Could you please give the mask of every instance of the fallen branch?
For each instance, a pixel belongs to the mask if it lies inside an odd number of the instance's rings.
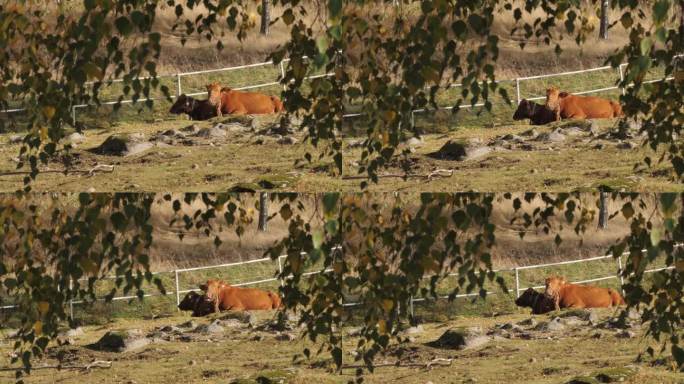
[[[385,363],[373,364],[373,368],[386,367],[417,367],[421,368],[430,369],[435,366],[451,366],[452,360],[453,359],[437,358],[428,362],[418,363],[403,363],[399,362],[393,363]],[[340,368],[345,369],[362,369],[367,367],[364,365],[344,365]]]
[[[101,164],[89,169],[73,169],[55,170],[49,169],[40,171],[38,172],[42,174],[49,173],[77,173],[84,174],[89,177],[93,175],[98,172],[109,173],[113,172],[114,168],[114,165]],[[31,173],[30,171],[8,171],[4,172],[0,172],[0,177],[6,176],[23,175],[27,175]]]
[[[453,176],[454,169],[438,169],[427,174],[389,174],[377,175],[378,178],[418,178],[425,179],[429,181],[433,179],[438,177],[447,178]],[[368,176],[360,176],[343,176],[342,179],[344,180],[367,179]]]
[[[33,367],[31,367],[31,370],[52,369],[77,369],[87,371],[94,368],[111,368],[113,362],[109,361],[103,361],[97,360],[88,364],[82,365],[48,365]],[[15,371],[23,368],[19,367],[15,368],[4,367],[0,369],[0,371]]]

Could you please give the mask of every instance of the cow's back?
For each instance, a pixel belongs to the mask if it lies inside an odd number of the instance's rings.
[[[609,289],[598,287],[586,286],[571,284],[567,284],[561,289],[560,296],[560,300],[562,307],[583,308],[590,308],[611,307],[613,302]]]
[[[276,106],[271,96],[263,94],[251,92],[240,92],[232,90],[224,93],[223,103],[225,113],[231,113],[236,110],[244,109],[245,113],[250,114],[268,114],[276,112]]]
[[[610,101],[611,100],[590,96],[584,96],[568,95],[561,100],[561,114],[563,117],[570,118],[581,116],[587,118],[610,118],[618,116],[613,105],[614,102]]]

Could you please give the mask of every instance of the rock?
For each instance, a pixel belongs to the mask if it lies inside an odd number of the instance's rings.
[[[617,338],[632,338],[636,337],[636,333],[630,330],[621,330],[623,331],[619,331],[616,335]]]
[[[10,137],[9,135],[8,142],[10,144],[14,144],[21,143],[23,140],[24,136],[22,135],[11,135]]]
[[[565,383],[568,384],[600,384],[600,383],[596,378],[589,376],[579,376],[574,378],[567,382]]]
[[[604,144],[602,143],[597,143],[593,148],[593,149],[600,150],[604,148]]]
[[[291,136],[285,136],[277,140],[278,145],[279,144],[286,145],[290,145],[297,144],[298,140],[295,138]]]
[[[420,325],[413,326],[409,328],[408,328],[403,332],[410,335],[415,334],[419,334],[424,332],[422,325],[418,324]]]
[[[536,363],[537,361],[537,359],[533,357],[529,359],[528,362],[531,363]]]
[[[533,318],[529,318],[516,323],[520,326],[526,326],[533,327],[537,325],[537,321]]]
[[[632,142],[628,141],[623,141],[625,142],[621,142],[616,145],[616,148],[621,149],[632,149],[636,148],[636,144]]]
[[[411,137],[405,142],[406,144],[407,145],[411,147],[421,146],[425,143],[424,142],[421,138],[414,137]]]
[[[483,345],[489,342],[490,338],[487,336],[482,335],[482,332],[480,328],[453,328],[446,331],[435,341],[428,343],[428,345],[436,348],[455,349],[462,349],[475,348]]]
[[[275,336],[275,340],[282,341],[294,341],[295,339],[294,335],[291,335],[293,334],[282,332],[284,333],[279,333],[279,334]]]
[[[437,151],[430,154],[431,157],[444,160],[455,160],[459,161],[464,159],[467,156],[466,147],[463,143],[449,140]]]
[[[142,141],[141,137],[145,138],[139,134],[133,134],[131,135],[114,135],[110,136],[98,147],[94,149],[94,152],[102,155],[123,156],[130,156],[144,151],[153,147],[153,144],[147,141]]]
[[[178,329],[179,328],[193,329],[197,327],[197,323],[193,320],[190,320],[188,321],[177,325]]]
[[[222,320],[220,323],[221,326],[231,328],[242,327],[245,323],[237,319],[229,319],[225,320]]]
[[[623,367],[621,368],[610,368],[602,370],[597,372],[594,377],[601,383],[611,383],[622,382],[626,381],[636,375],[637,371],[634,367]]]
[[[223,333],[225,329],[221,325],[221,321],[215,319],[212,323],[208,324],[200,324],[192,331],[196,333],[213,334]]]
[[[200,129],[199,128],[196,124],[192,124],[183,128],[181,128],[181,132],[185,132],[187,133],[194,134],[198,133]]]
[[[479,147],[471,147],[467,148],[465,160],[471,160],[484,156],[493,151],[494,150],[490,147],[486,146],[483,146]]]
[[[536,137],[538,136],[538,132],[537,130],[533,128],[534,129],[530,129],[521,133],[522,136],[531,137]]]
[[[590,134],[594,136],[599,134],[600,128],[598,122],[594,120],[591,120],[591,124],[589,126],[589,130]]]
[[[588,318],[586,320],[588,321],[590,325],[595,326],[599,324],[600,320],[600,319],[597,312],[595,311],[590,311],[589,314]]]
[[[199,130],[194,136],[206,138],[222,138],[224,137],[228,134],[223,130],[214,126],[215,127],[208,128],[206,127]]]
[[[626,315],[628,319],[637,321],[641,320],[642,316],[642,312],[633,307],[631,307],[627,310],[627,314]]]
[[[143,336],[142,332],[137,329],[130,329],[132,330],[114,331],[109,331],[93,345],[92,348],[103,351],[116,352],[126,352],[141,348],[149,344],[151,340]]]
[[[64,332],[64,336],[69,337],[77,337],[82,336],[85,334],[82,328],[80,327],[76,327],[78,328],[70,329]]]
[[[96,192],[96,189],[93,187],[91,187],[87,189],[88,194],[89,193],[92,193]]]
[[[555,128],[552,132],[546,133],[542,133],[537,136],[535,140],[540,141],[557,142],[561,142],[565,141],[566,137],[563,133],[563,131],[559,128]]]
[[[72,143],[82,143],[85,139],[85,135],[81,133],[77,132],[73,132],[75,133],[72,133],[66,137],[67,140]]]
[[[580,317],[574,316],[567,316],[569,317],[565,317],[562,319],[562,323],[566,325],[579,325],[584,323],[584,322]]]
[[[243,125],[239,123],[234,122],[232,123],[225,124],[221,123],[217,123],[214,127],[215,128],[220,129],[224,131],[231,132],[242,132],[251,130],[251,127]]]
[[[199,167],[199,165],[195,163],[196,164],[194,164],[190,167],[194,170],[198,169]]]
[[[565,135],[574,136],[582,135],[583,131],[580,127],[572,126],[563,129],[563,132]]]
[[[565,329],[565,326],[561,323],[561,319],[559,317],[555,317],[555,318],[547,322],[541,322],[536,326],[534,328],[535,330],[540,331],[560,331]]]
[[[362,139],[351,139],[347,141],[347,147],[350,148],[359,148],[363,146],[364,140]]]
[[[347,336],[353,337],[360,336],[362,328],[360,327],[354,327],[347,330]]]
[[[521,137],[517,135],[511,134],[507,134],[500,138],[503,140],[510,141],[512,141],[516,143],[520,143],[524,142],[524,139]]]
[[[235,319],[245,324],[252,326],[256,325],[257,319],[255,315],[249,312],[243,312],[231,311],[220,317],[220,320],[226,320]]]

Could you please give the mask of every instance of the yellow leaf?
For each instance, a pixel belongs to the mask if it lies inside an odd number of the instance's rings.
[[[39,320],[34,323],[33,328],[36,335],[38,335],[42,334],[42,321]]]
[[[48,138],[48,128],[46,127],[41,127],[40,130],[40,134],[41,140],[46,141]]]
[[[681,273],[684,272],[684,260],[678,260],[676,263],[676,268],[677,272]]]
[[[50,106],[47,106],[43,107],[43,113],[48,120],[51,119],[54,115],[56,111],[56,110],[54,107]]]
[[[42,302],[38,302],[38,310],[41,315],[45,315],[48,312],[50,305],[49,303],[45,301],[40,301]]]
[[[396,116],[396,112],[392,111],[393,110],[389,110],[384,112],[384,120],[388,122],[393,121]]]
[[[378,332],[381,334],[385,334],[387,330],[386,331],[387,324],[386,326],[386,322],[384,319],[380,319],[378,322]]]
[[[394,303],[392,300],[388,299],[384,299],[382,303],[383,307],[386,312],[390,312],[393,308],[394,307]]]

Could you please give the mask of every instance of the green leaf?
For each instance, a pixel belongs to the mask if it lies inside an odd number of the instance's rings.
[[[648,37],[643,37],[640,43],[640,51],[643,56],[648,56],[650,52],[651,48],[653,44],[652,40]]]
[[[635,213],[631,203],[630,204],[629,202],[624,204],[621,210],[622,213],[625,218],[625,219],[629,220],[634,214]]]
[[[329,0],[328,3],[328,8],[330,13],[330,17],[334,19],[338,18],[341,14],[342,8],[342,4],[343,6],[342,0]]]
[[[659,24],[665,21],[669,10],[671,1],[667,0],[659,0],[654,3],[653,8],[653,19],[656,24]]]
[[[117,18],[115,22],[116,27],[119,32],[120,33],[125,36],[131,33],[133,29],[133,27],[131,23],[128,18],[122,16],[118,18]]]

